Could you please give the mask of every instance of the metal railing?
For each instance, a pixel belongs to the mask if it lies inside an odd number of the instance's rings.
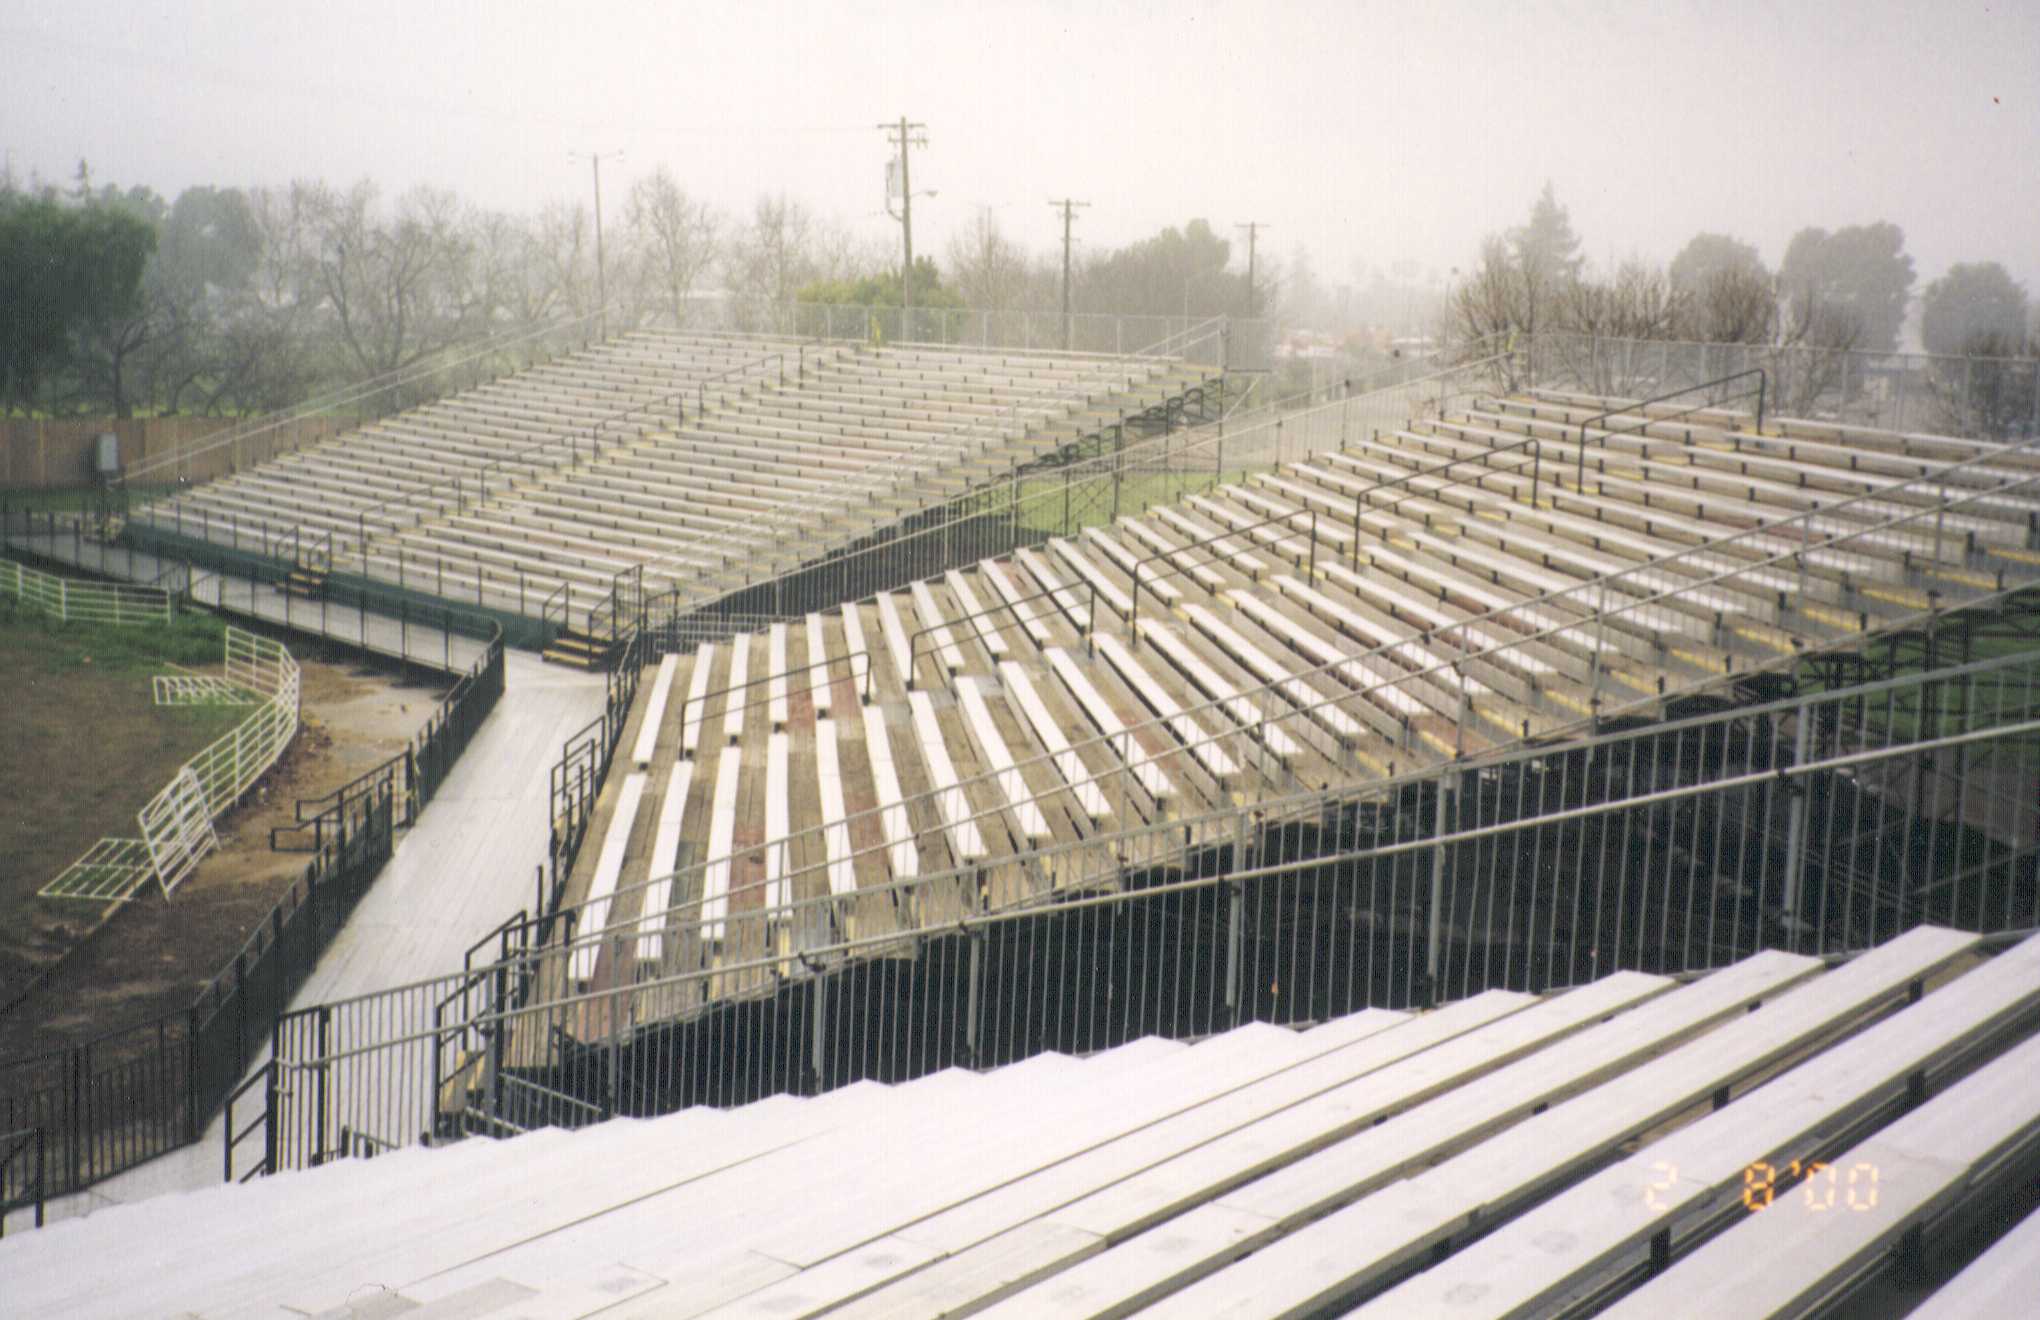
[[[15,1211],[32,1207],[34,1227],[41,1228],[45,1222],[45,1205],[47,1198],[46,1133],[40,1126],[0,1133],[0,1236],[4,1236],[8,1216]]]
[[[1723,387],[1756,376],[1756,409],[1753,428],[1761,435],[1763,425],[1768,377],[1764,369],[1756,368],[1738,372],[1643,400],[1608,409],[1582,421],[1578,427],[1580,454],[1576,483],[1583,491],[1585,479],[1585,459],[1590,429],[1612,418],[1633,413],[1645,414],[1643,421],[1605,432],[1604,437],[1617,434],[1636,433],[1649,427],[1718,408],[1723,404],[1747,396],[1747,392],[1728,394],[1714,393]],[[1694,393],[1707,393],[1705,401],[1678,412],[1658,415],[1649,414],[1648,409]]]
[[[976,454],[1026,428],[1024,417],[1035,414],[1051,418],[1067,410],[1071,402],[1071,386],[1063,384],[1011,400],[990,417],[976,418],[966,427],[933,435],[912,450],[817,496],[787,500],[774,510],[774,519],[784,526],[825,526],[827,515],[888,492],[910,489],[913,479],[964,453]],[[703,561],[698,554],[725,540],[723,533],[702,530],[678,548],[636,567],[657,577],[673,578],[672,569],[693,569],[693,582],[735,567],[727,551]],[[1177,333],[1108,365],[1116,367],[1168,355],[1186,344],[1222,338],[1226,332],[1225,318],[1215,318]],[[846,531],[835,541],[806,547],[803,558],[827,558],[874,529]],[[723,584],[713,595],[724,596],[742,588]],[[1130,388],[1140,382],[1130,375],[1125,384]],[[687,579],[676,579],[676,585],[687,586]],[[746,574],[744,585],[755,580]],[[704,595],[702,605],[714,598]]]
[[[1468,616],[1460,623],[1430,629],[1184,709],[1205,731],[1203,738],[1185,737],[1160,716],[1130,726],[1126,735],[1097,735],[1072,742],[1073,750],[1108,766],[1071,790],[1089,785],[1124,803],[1142,800],[1130,782],[1144,766],[1186,766],[1202,749],[1217,748],[1235,762],[1277,776],[1282,768],[1266,754],[1270,728],[1325,746],[1326,733],[1312,723],[1325,710],[1384,711],[1401,729],[1385,753],[1407,767],[1426,750],[1408,718],[1396,715],[1387,693],[1400,692],[1450,720],[1455,736],[1464,737],[1472,716],[1483,714],[1465,680],[1470,673],[1501,682],[1529,700],[1545,722],[1536,735],[1555,739],[1591,729],[1602,719],[1655,710],[1668,695],[1694,695],[1863,635],[1849,630],[1803,639],[1801,646],[1772,654],[1723,653],[1743,664],[1695,677],[1683,690],[1628,689],[1627,698],[1603,699],[1607,672],[1637,656],[1665,659],[1696,626],[1688,598],[1766,569],[1795,568],[1853,540],[1885,537],[1906,524],[1931,524],[1962,504],[2019,491],[2040,505],[2040,474],[1951,498],[1950,503],[1912,510],[1853,531],[1791,537],[1824,510],[1792,516],[1751,533],[1734,533],[1686,552]],[[1680,558],[1700,559],[1760,534],[1783,541],[1790,549],[1681,582],[1664,583],[1662,569]],[[1579,695],[1567,695],[1559,684],[1503,676],[1517,656],[1569,657]],[[1228,712],[1242,698],[1273,711],[1256,724],[1241,723]],[[1052,753],[1017,762],[1015,769],[1059,778]],[[673,876],[682,889],[708,867],[728,859],[704,859]],[[1338,685],[1298,700],[1297,683],[1328,679]],[[1939,607],[1929,605],[1890,622],[1895,628],[1934,615]],[[994,807],[972,814],[973,823],[995,824],[1004,809]],[[1459,743],[1431,749],[1435,757],[1447,760],[1465,750]],[[964,788],[998,783],[1002,772],[965,780]],[[1159,740],[1162,751],[1130,755],[1149,736]],[[1940,489],[1950,470],[1921,480],[1927,488]],[[1701,619],[1698,629],[1711,638],[1719,626]],[[1985,464],[1996,455],[1981,454],[1965,463]],[[618,897],[651,882],[619,887]],[[1429,651],[1445,658],[1411,661]],[[852,819],[881,815],[876,808]],[[801,832],[819,836],[823,826]]]
[[[865,1077],[894,1082],[945,1066],[989,1067],[1045,1049],[1088,1052],[1148,1033],[1192,1037],[1254,1020],[1301,1025],[1367,1007],[1429,1004],[1498,987],[1541,993],[1623,969],[1688,974],[1727,965],[1764,946],[1840,956],[1925,922],[1983,931],[2024,930],[2037,924],[2034,777],[2040,773],[2040,653],[2027,653],[1432,770],[1391,782],[1214,812],[1187,846],[1183,820],[1116,835],[1106,864],[1074,873],[1055,865],[1073,846],[1041,851],[1064,884],[998,911],[976,904],[973,870],[924,876],[904,900],[897,887],[706,916],[695,899],[672,913],[665,961],[639,967],[635,931],[610,951],[619,973],[580,993],[562,983],[562,951],[319,1006],[278,1023],[275,1125],[282,1167],[300,1167],[332,1153],[326,1134],[342,1127],[395,1143],[566,1122],[825,1089]],[[507,1076],[570,1100],[572,1109],[505,1108]],[[918,930],[881,915],[905,908],[926,914]],[[437,1015],[450,994],[465,993],[465,1018]],[[720,942],[699,937],[707,922],[724,926]]]
[[[1893,431],[1977,437],[1993,441],[2020,441],[2040,435],[2040,358],[2006,358],[1870,352],[1791,345],[1707,343],[1609,338],[1540,330],[1523,344],[1537,384],[1605,395],[1640,396],[1747,369],[1764,368],[1771,379],[1774,410],[1782,416],[1871,426]]]
[[[196,445],[130,466],[122,476],[127,483],[150,473],[186,462],[202,453],[243,444],[257,436],[272,433],[299,420],[351,406],[359,416],[360,405],[387,394],[393,404],[404,387],[471,367],[466,384],[458,384],[458,374],[443,393],[474,386],[481,379],[478,364],[490,363],[507,350],[536,343],[545,344],[578,330],[583,343],[587,342],[589,326],[602,315],[600,310],[575,317],[562,318],[536,329],[516,329],[481,341],[458,344],[421,362],[332,390],[289,408],[254,419]],[[547,358],[558,351],[548,346]],[[415,398],[407,407],[423,401]],[[383,414],[395,408],[383,407]]]
[[[167,624],[175,617],[173,594],[159,587],[83,581],[42,572],[0,556],[0,593],[61,621],[113,625]]]

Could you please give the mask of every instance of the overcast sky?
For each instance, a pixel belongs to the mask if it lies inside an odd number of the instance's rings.
[[[1959,260],[2000,260],[2040,295],[2040,3],[1513,0],[1503,3],[915,3],[462,3],[266,0],[0,0],[0,142],[17,174],[67,180],[83,156],[97,180],[157,188],[373,178],[390,194],[429,181],[485,206],[519,210],[588,193],[588,169],[570,150],[623,151],[604,171],[605,211],[615,217],[630,176],[665,163],[688,190],[738,211],[760,192],[784,190],[868,237],[897,236],[882,210],[885,117],[925,121],[928,146],[912,159],[914,185],[940,193],[916,206],[916,248],[937,253],[978,206],[991,206],[1008,235],[1039,251],[1060,240],[1049,197],[1087,199],[1078,236],[1111,246],[1200,215],[1222,230],[1257,219],[1280,256],[1303,243],[1327,283],[1404,258],[1441,271],[1471,263],[1481,236],[1519,222],[1548,178],[1596,262],[1634,254],[1665,261],[1696,231],[1725,231],[1754,241],[1774,266],[1794,230],[1888,219],[1902,225],[1922,284]]]

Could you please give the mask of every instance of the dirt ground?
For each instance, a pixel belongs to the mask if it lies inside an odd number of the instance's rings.
[[[83,1041],[103,1032],[186,1007],[233,956],[309,863],[308,854],[271,852],[270,828],[293,821],[296,799],[322,796],[403,749],[445,692],[442,682],[403,676],[302,638],[287,639],[302,672],[302,718],[299,736],[243,803],[216,822],[221,845],[167,901],[153,881],[102,923],[99,905],[38,898],[34,892],[101,835],[134,835],[133,812],[184,758],[218,734],[202,732],[181,755],[163,749],[161,773],[146,776],[130,740],[124,753],[97,747],[108,734],[72,728],[64,757],[16,755],[35,721],[21,707],[0,716],[7,746],[0,774],[0,801],[25,803],[0,828],[0,1005],[42,973],[49,981],[11,1010],[0,1011],[0,1061]],[[147,724],[108,684],[97,699],[96,710],[122,712],[121,731]],[[238,708],[206,712],[225,730],[250,712]],[[64,695],[72,710],[93,699],[83,679]],[[143,706],[157,717],[195,713],[150,707],[146,677],[138,679]],[[56,710],[53,684],[28,709]]]

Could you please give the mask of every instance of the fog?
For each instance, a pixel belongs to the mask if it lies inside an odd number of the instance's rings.
[[[427,182],[482,206],[520,211],[589,194],[588,166],[570,151],[622,152],[605,167],[605,202],[614,207],[634,176],[664,164],[691,194],[739,213],[761,192],[785,192],[872,242],[897,240],[881,204],[886,138],[875,125],[904,114],[926,125],[927,148],[914,154],[916,250],[935,254],[986,206],[1008,235],[1039,253],[1061,240],[1049,197],[1081,198],[1080,241],[1109,248],[1202,215],[1223,235],[1254,219],[1278,255],[1303,245],[1326,283],[1402,260],[1439,274],[1471,264],[1482,236],[1519,223],[1548,179],[1593,261],[1668,260],[1696,231],[1721,231],[1752,241],[1773,265],[1796,229],[1891,220],[1902,227],[1923,284],[1957,261],[1995,260],[2040,290],[2040,7],[2029,4],[1757,3],[1231,4],[551,4],[273,3],[138,4],[133,0],[7,0],[0,12],[0,147],[16,177],[68,182],[83,157],[97,182],[148,185],[168,198],[188,186],[375,179],[388,197]]]

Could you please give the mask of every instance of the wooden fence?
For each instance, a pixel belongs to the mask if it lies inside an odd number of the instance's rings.
[[[0,418],[0,486],[16,489],[64,489],[94,485],[96,437],[105,432],[118,436],[122,467],[202,448],[208,441],[238,425],[238,419],[185,416],[128,419],[94,418],[41,419]],[[236,443],[191,454],[187,460],[150,474],[150,481],[202,481],[224,476],[281,454],[324,441],[356,424],[352,418],[319,416],[284,422]]]

